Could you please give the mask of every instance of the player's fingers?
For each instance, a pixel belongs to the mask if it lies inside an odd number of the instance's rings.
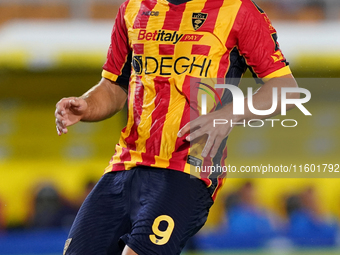
[[[221,143],[222,139],[219,139],[218,136],[215,140],[210,152],[210,157],[213,158],[214,158],[217,153]]]
[[[60,136],[63,134],[62,130],[57,126],[59,125],[56,125],[57,134]]]
[[[200,137],[206,133],[202,128],[196,130],[195,131],[190,133],[186,138],[186,140],[190,142],[194,140],[199,137]]]
[[[66,109],[70,107],[70,105],[69,101],[73,99],[73,98],[64,98],[60,100],[56,105],[55,115],[56,119],[55,118],[56,127],[58,135],[65,134],[68,132],[67,128],[67,116]]]
[[[65,116],[67,112],[67,108],[70,108],[70,104],[69,101],[74,98],[73,97],[69,98],[64,98],[59,101],[56,105],[55,116],[59,115],[64,117]]]
[[[202,157],[206,157],[209,153],[211,149],[214,144],[214,142],[215,138],[211,135],[209,135],[209,136],[206,143],[201,155]]]
[[[180,130],[179,131],[177,135],[179,137],[181,137],[190,132],[190,122],[188,123]]]
[[[65,119],[61,118],[59,118],[57,117],[55,121],[57,129],[63,133],[65,133],[65,135],[68,131],[66,127],[67,127],[67,121]]]
[[[83,111],[87,108],[87,104],[86,100],[85,100],[82,98],[73,98],[70,100],[70,104],[72,108],[76,108],[78,112],[79,111]]]
[[[68,133],[68,129],[66,128],[60,128],[58,125],[56,126],[57,132],[59,136],[63,134],[67,134]]]
[[[64,111],[60,112],[59,113],[56,109],[55,113],[55,117],[56,123],[57,125],[57,122],[62,123],[62,121],[64,121],[67,117],[67,116]]]
[[[66,111],[58,111],[57,108],[55,112],[56,124],[58,120],[60,123],[61,123],[67,116],[65,112]]]
[[[77,115],[81,115],[86,111],[87,107],[88,106],[86,101],[84,99],[80,98],[73,98],[69,100],[69,105],[71,112]]]
[[[201,126],[201,122],[199,118],[196,119],[187,123],[178,133],[178,137],[181,137],[188,133],[192,130],[194,130],[199,127]]]
[[[69,103],[71,107],[76,107],[76,108],[80,106],[80,100],[77,98],[73,98],[69,100]]]
[[[55,115],[57,118],[57,115],[64,116],[65,114],[65,107],[63,105],[59,104],[56,105]]]
[[[65,128],[67,125],[66,120],[65,120],[61,118],[58,118],[58,116],[55,120],[56,125],[61,128]]]
[[[58,126],[56,126],[56,130],[58,135],[59,135],[60,137],[61,133],[59,129]]]

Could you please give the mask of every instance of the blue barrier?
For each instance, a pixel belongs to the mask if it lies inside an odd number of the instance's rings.
[[[53,230],[34,230],[26,231],[10,231],[6,233],[0,234],[0,255],[12,255],[17,254],[24,255],[35,254],[33,255],[44,254],[62,254],[64,244],[68,234],[68,230],[53,229]]]

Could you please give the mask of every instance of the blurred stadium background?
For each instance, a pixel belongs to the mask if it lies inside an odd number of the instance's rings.
[[[71,128],[68,135],[58,137],[55,130],[54,117],[54,105],[63,96],[80,95],[101,79],[101,67],[105,60],[114,18],[121,2],[114,0],[0,0],[0,254],[60,254],[74,215],[82,201],[93,185],[100,177],[113,152],[126,117],[124,112],[104,122],[78,125]],[[289,112],[287,118],[296,118],[300,123],[293,130],[281,127],[245,128],[235,128],[229,140],[229,163],[234,166],[269,164],[273,165],[336,164],[340,164],[340,86],[340,0],[257,0],[257,4],[266,11],[278,32],[280,45],[302,87],[309,89],[313,98],[306,106],[312,113],[313,117],[306,117],[297,109]],[[186,249],[189,254],[338,254],[340,245],[339,225],[340,221],[340,178],[314,178],[306,173],[302,178],[229,178],[216,202],[206,225],[197,238],[191,240]]]

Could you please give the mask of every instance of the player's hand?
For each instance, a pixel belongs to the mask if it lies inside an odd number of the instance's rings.
[[[188,123],[178,132],[178,137],[182,137],[186,134],[190,134],[186,138],[187,142],[191,142],[200,137],[204,135],[208,135],[208,137],[204,148],[202,151],[202,157],[206,157],[209,154],[212,159],[216,154],[223,139],[227,137],[231,132],[233,127],[229,124],[223,125],[214,125],[214,119],[227,119],[225,112],[220,110],[207,114],[208,115],[203,115]]]
[[[67,98],[64,98],[59,101],[56,105],[55,118],[56,116],[56,127],[58,135],[66,134],[68,131],[67,127],[72,125],[75,124],[81,120],[84,115],[86,111],[88,106],[86,101],[82,98],[76,97],[71,97]]]

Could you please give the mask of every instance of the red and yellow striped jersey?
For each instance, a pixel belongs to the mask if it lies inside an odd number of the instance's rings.
[[[128,88],[128,119],[126,127],[122,130],[120,140],[116,147],[116,151],[106,171],[114,171],[127,170],[138,165],[166,168],[190,173],[190,165],[187,160],[190,153],[190,143],[186,142],[184,137],[178,138],[177,133],[190,119],[190,83],[191,79],[218,78],[240,78],[248,66],[257,78],[271,78],[289,74],[290,70],[277,42],[276,32],[265,13],[250,0],[194,0],[175,5],[165,0],[129,0],[121,5],[112,31],[111,42],[102,76]],[[222,176],[213,180],[208,176],[200,176],[207,185],[217,191],[223,183]],[[226,158],[226,147],[219,160],[223,163]]]

